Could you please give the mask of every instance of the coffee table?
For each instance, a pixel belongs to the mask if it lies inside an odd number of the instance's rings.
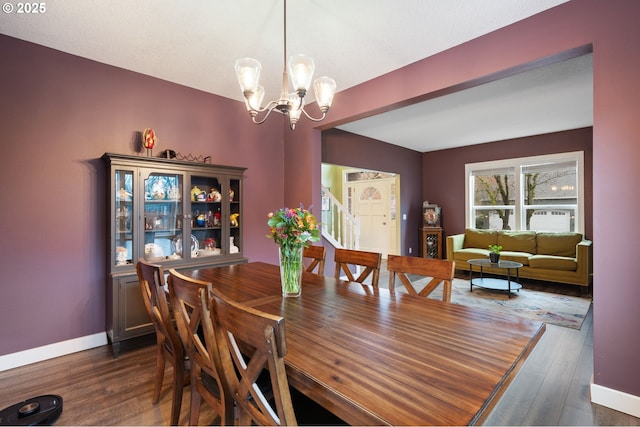
[[[507,291],[510,299],[512,289],[519,291],[523,287],[519,282],[519,268],[523,267],[523,264],[518,262],[502,260],[497,263],[492,263],[489,259],[483,258],[485,259],[471,259],[467,261],[470,266],[469,272],[470,290],[472,292],[474,286],[495,290]],[[483,271],[484,267],[507,269],[507,279],[489,278],[483,277]],[[480,277],[475,279],[472,278],[473,270],[473,266],[480,266]],[[516,281],[511,281],[511,270],[514,269],[516,273]]]

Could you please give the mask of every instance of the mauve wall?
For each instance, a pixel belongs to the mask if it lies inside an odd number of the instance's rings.
[[[591,239],[593,222],[592,201],[592,127],[580,129],[476,145],[460,148],[424,153],[423,158],[423,198],[438,204],[443,208],[443,226],[447,235],[464,232],[465,226],[465,164],[486,161],[577,151],[584,151],[585,236]]]
[[[3,161],[0,170],[0,238],[2,242],[0,296],[0,355],[105,331],[105,260],[106,254],[105,169],[99,157],[105,152],[134,154],[134,135],[147,127],[154,127],[159,137],[157,153],[169,147],[181,153],[212,155],[214,163],[247,167],[244,184],[244,255],[253,260],[277,261],[277,253],[266,235],[266,213],[283,204],[283,128],[278,120],[259,126],[252,125],[241,103],[70,55],[1,35],[2,64],[0,68],[0,144]]]
[[[635,213],[640,205],[640,193],[634,190],[634,184],[640,181],[640,169],[637,164],[640,157],[640,119],[640,82],[637,71],[640,67],[640,24],[640,2],[633,0],[573,0],[566,3],[393,72],[338,93],[328,118],[319,128],[325,129],[407,103],[414,99],[486,76],[586,45],[593,45],[594,89],[592,238],[594,242],[594,281],[600,285],[594,287],[594,384],[640,396],[640,372],[637,368],[637,355],[640,351],[640,311],[637,306],[640,296],[634,257],[640,232]],[[285,149],[305,158],[317,158],[321,148],[321,139],[316,131],[303,127],[295,137],[285,133]],[[320,179],[320,171],[311,170],[304,185],[285,192],[285,198],[313,198],[316,206],[320,203],[319,190],[312,184]],[[285,178],[296,178],[285,169]],[[453,214],[447,210],[444,215]]]
[[[416,151],[385,143],[369,138],[334,129],[322,133],[322,162],[327,163],[369,169],[400,174],[400,195],[399,218],[401,222],[401,249],[402,255],[408,255],[408,247],[413,248],[413,255],[417,254],[419,249],[419,237],[418,230],[421,225],[422,170],[421,159],[422,154]],[[402,220],[402,214],[407,214],[407,220]]]

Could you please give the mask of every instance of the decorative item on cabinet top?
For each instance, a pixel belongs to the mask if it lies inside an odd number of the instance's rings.
[[[177,153],[176,151],[171,149],[167,149],[161,153],[160,158],[171,159],[175,159],[185,161],[195,162],[202,163],[212,163],[212,158],[213,157],[209,156],[186,154]]]
[[[423,204],[422,210],[423,226],[428,227],[441,227],[441,208],[435,204],[431,204],[426,200]]]
[[[145,128],[143,134],[143,145],[147,152],[147,156],[150,157],[152,156],[152,151],[155,146],[157,141],[157,137],[154,130],[151,128]]]

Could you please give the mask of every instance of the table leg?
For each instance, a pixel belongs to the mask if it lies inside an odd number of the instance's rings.
[[[470,292],[474,291],[473,290],[472,277],[473,265],[469,264],[469,276],[470,288]],[[480,278],[482,282],[483,276],[483,267],[484,266],[480,265]]]
[[[507,272],[508,288],[508,299],[510,299],[511,293],[510,273],[511,268],[507,268]]]

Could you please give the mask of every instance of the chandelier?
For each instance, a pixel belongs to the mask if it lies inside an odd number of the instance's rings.
[[[279,99],[271,101],[263,107],[261,106],[265,94],[264,87],[259,84],[261,65],[259,61],[251,58],[238,59],[235,64],[235,70],[245,101],[246,107],[254,123],[261,124],[267,119],[272,111],[276,110],[289,118],[290,129],[295,129],[296,124],[303,113],[308,118],[313,121],[318,122],[324,119],[331,105],[336,89],[336,82],[332,79],[325,76],[318,78],[313,82],[316,101],[322,115],[318,118],[314,118],[305,111],[304,98],[311,83],[315,69],[315,64],[312,58],[301,54],[291,56],[287,65],[286,8],[286,0],[284,0],[284,53],[282,87]],[[288,92],[289,82],[290,75],[294,92]],[[261,113],[265,114],[259,119],[258,117]]]

